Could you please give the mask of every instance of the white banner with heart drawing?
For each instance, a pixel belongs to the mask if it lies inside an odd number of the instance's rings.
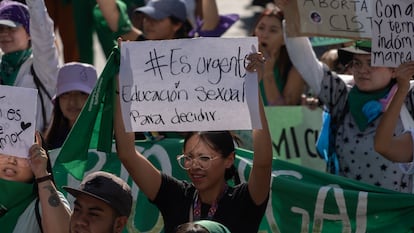
[[[28,151],[30,147],[34,142],[34,138],[36,121],[37,97],[37,89],[0,85],[0,155],[11,155],[19,157],[28,157]]]

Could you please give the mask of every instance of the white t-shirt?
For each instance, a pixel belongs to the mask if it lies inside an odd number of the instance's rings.
[[[413,158],[412,162],[408,163],[400,163],[399,165],[402,171],[407,174],[414,174],[414,142],[413,144]],[[411,135],[413,143],[414,141],[414,130],[410,130],[406,131],[409,132]]]
[[[13,233],[41,233],[41,231],[36,218],[35,208],[37,197],[36,199],[32,201],[23,213],[22,213],[17,222],[14,230]],[[64,206],[68,209],[70,209],[70,207],[69,203],[62,193],[58,191],[58,195]],[[40,214],[42,213],[40,203],[39,206],[39,210]]]

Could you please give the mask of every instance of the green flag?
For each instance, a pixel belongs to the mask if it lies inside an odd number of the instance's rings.
[[[88,149],[93,148],[105,152],[110,152],[112,144],[113,133],[113,109],[115,90],[115,76],[119,71],[119,61],[120,54],[119,49],[115,46],[99,78],[97,83],[89,97],[77,120],[71,130],[63,145],[61,150],[57,158],[57,162],[61,163],[65,169],[77,179],[82,180],[88,159]]]
[[[411,232],[414,225],[414,195],[396,192],[380,188],[346,178],[321,172],[278,159],[274,159],[272,176],[271,191],[266,212],[260,226],[260,233],[294,232],[309,233],[330,233],[334,232],[351,233],[406,233]],[[126,228],[123,232],[162,232],[163,222],[158,210],[138,188],[120,162],[114,150],[110,153],[97,153],[95,149],[90,149],[88,156],[87,172],[102,170],[116,174],[128,182],[134,191],[134,203],[132,212]],[[136,149],[142,153],[158,168],[164,173],[169,174],[179,179],[188,179],[186,171],[180,168],[175,158],[177,154],[182,153],[183,139],[166,138],[159,141],[136,141]],[[253,155],[251,151],[237,148],[235,164],[242,180],[247,180],[251,171]],[[66,169],[57,162],[53,168],[56,175],[55,180],[59,187],[66,185],[75,186]],[[51,157],[55,156],[52,150]]]
[[[404,233],[411,232],[414,227],[414,195],[401,193],[377,187],[346,178],[312,170],[283,161],[277,160],[273,166],[272,203],[275,218],[281,232],[316,232],[320,233],[337,232],[365,232],[386,233],[390,232],[397,233]]]

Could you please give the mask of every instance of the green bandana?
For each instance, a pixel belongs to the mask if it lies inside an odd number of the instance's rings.
[[[0,209],[5,208],[8,210],[5,214],[0,216],[0,224],[2,233],[9,233],[13,232],[15,226],[18,219],[30,203],[34,200],[36,196],[33,191],[33,183],[30,184],[21,182],[9,181],[0,178]]]
[[[230,233],[230,232],[227,227],[226,227],[220,223],[214,221],[206,220],[201,220],[193,222],[202,226],[207,229],[210,233]]]
[[[6,85],[13,86],[17,77],[18,72],[22,64],[29,58],[32,53],[32,49],[29,49],[25,50],[9,53],[3,55],[2,58],[0,65],[0,76],[1,84]]]
[[[274,68],[274,76],[277,87],[280,93],[282,93],[286,83],[285,79],[282,80],[281,76],[280,71],[277,65],[275,65]],[[268,103],[265,92],[263,80],[262,80],[259,82],[260,92],[262,96],[263,103],[266,107],[268,104]]]
[[[391,81],[391,84],[387,86],[384,90],[373,92],[363,92],[359,90],[355,85],[350,92],[348,98],[348,102],[351,113],[360,131],[364,131],[370,122],[374,121],[383,111],[383,107],[381,103],[380,104],[380,99],[386,98],[393,84]]]

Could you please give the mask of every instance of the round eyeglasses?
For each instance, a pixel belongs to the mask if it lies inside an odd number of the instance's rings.
[[[197,165],[203,170],[205,170],[209,169],[211,165],[211,161],[216,159],[221,158],[221,156],[217,156],[213,157],[209,155],[201,155],[197,157],[194,157],[194,158],[184,154],[177,156],[177,160],[180,167],[186,170],[189,170],[193,165],[194,161],[196,161]]]
[[[6,155],[0,154],[0,164],[6,165],[7,164],[11,164],[20,167],[30,167],[30,163],[28,159],[27,158],[23,158],[19,157]]]

